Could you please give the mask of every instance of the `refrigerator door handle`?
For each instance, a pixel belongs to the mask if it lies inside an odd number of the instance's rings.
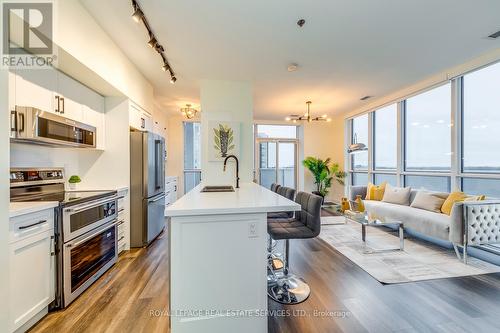
[[[161,141],[159,140],[155,140],[155,189],[157,189],[161,188],[160,178],[161,180],[160,173],[160,169],[161,169],[159,164],[160,162],[160,157]]]
[[[154,203],[159,201],[163,199],[165,199],[166,196],[164,195],[162,195],[159,197],[148,201],[148,203]]]

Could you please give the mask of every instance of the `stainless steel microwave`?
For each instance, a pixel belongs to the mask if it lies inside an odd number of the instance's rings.
[[[96,148],[96,128],[92,126],[82,123],[54,114],[31,107],[24,107],[16,106],[15,110],[11,112],[11,140],[17,142],[25,142],[58,146],[67,146],[87,148]]]

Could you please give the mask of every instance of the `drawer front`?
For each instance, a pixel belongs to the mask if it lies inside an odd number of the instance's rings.
[[[122,197],[121,199],[118,199],[118,211],[123,211],[125,208],[125,201]]]
[[[125,242],[123,240],[122,242],[118,242],[118,252],[119,254],[125,250],[126,246]]]
[[[54,229],[54,210],[50,209],[30,214],[20,216],[10,219],[9,228],[9,243],[17,242],[33,235],[43,232],[50,231]]]

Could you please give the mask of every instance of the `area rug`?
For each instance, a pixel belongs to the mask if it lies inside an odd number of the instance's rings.
[[[378,281],[385,284],[393,284],[429,280],[456,277],[477,275],[500,272],[500,267],[475,258],[470,257],[467,265],[457,259],[454,251],[414,238],[405,237],[405,251],[397,251],[366,253],[366,250],[375,251],[399,247],[399,240],[397,233],[387,228],[367,227],[367,248],[365,249],[361,240],[361,225],[350,220],[346,223],[331,225],[323,225],[319,237],[336,250],[356,264]],[[336,217],[339,223],[342,217]]]

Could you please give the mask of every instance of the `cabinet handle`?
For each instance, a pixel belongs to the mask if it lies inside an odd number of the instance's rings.
[[[51,244],[50,252],[51,250],[50,254],[51,256],[55,256],[55,236],[51,236],[51,243],[50,246]]]
[[[121,236],[119,240],[118,238],[118,242],[124,239],[125,237],[126,236]]]
[[[11,131],[13,132],[17,132],[18,124],[17,117],[17,113],[14,109],[12,112],[11,110]]]
[[[60,111],[60,98],[59,96],[55,96],[56,102],[57,102],[55,110],[56,113],[59,113]]]
[[[65,100],[62,96],[60,99],[62,103],[62,110],[60,111],[62,115],[63,114],[65,113]]]
[[[24,132],[25,126],[25,117],[24,113],[20,113],[19,116],[20,120],[19,133]],[[16,121],[17,123],[17,120]]]
[[[19,229],[22,230],[30,228],[47,222],[47,220],[41,220],[41,221],[28,225],[24,226],[20,226]]]

